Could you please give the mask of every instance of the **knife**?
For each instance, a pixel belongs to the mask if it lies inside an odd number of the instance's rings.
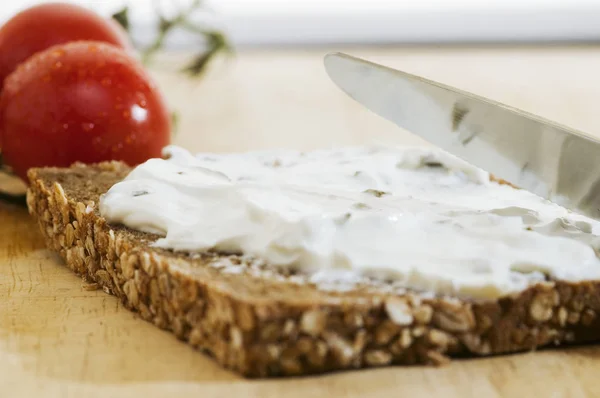
[[[345,54],[336,52],[327,54],[324,59],[325,68],[332,81],[352,98],[376,114],[417,135],[434,145],[512,184],[569,209],[600,221],[600,142],[581,132],[529,113],[453,87]]]

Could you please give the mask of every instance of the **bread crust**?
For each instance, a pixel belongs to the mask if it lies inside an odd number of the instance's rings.
[[[126,308],[137,313],[143,319],[173,333],[177,338],[210,355],[221,365],[248,377],[268,377],[316,374],[334,371],[399,364],[406,365],[421,364],[442,365],[454,357],[471,357],[525,351],[547,346],[589,342],[600,339],[600,282],[545,281],[517,294],[496,300],[478,301],[449,297],[428,296],[416,291],[395,292],[376,286],[359,287],[349,291],[325,291],[307,283],[298,283],[292,275],[279,274],[265,265],[241,255],[206,254],[195,256],[158,249],[148,246],[157,237],[118,226],[111,226],[98,214],[98,196],[126,175],[129,169],[118,161],[89,166],[77,164],[68,169],[46,168],[29,170],[30,185],[27,196],[29,211],[37,221],[48,248],[60,254],[67,266],[90,284],[118,297]]]

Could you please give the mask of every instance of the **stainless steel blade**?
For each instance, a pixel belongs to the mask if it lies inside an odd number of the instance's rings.
[[[436,82],[341,53],[327,54],[324,61],[326,70],[331,79],[351,97],[375,113],[454,155],[511,183],[570,209],[600,220],[600,142],[570,128],[494,101]]]

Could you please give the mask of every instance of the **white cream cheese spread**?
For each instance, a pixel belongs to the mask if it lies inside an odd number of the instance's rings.
[[[197,252],[211,249],[259,256],[274,267],[289,267],[314,276],[352,273],[402,284],[407,287],[436,293],[481,298],[495,298],[520,291],[547,277],[572,281],[600,278],[600,262],[594,249],[600,246],[600,223],[569,211],[528,192],[490,181],[488,174],[438,149],[381,147],[332,149],[304,153],[289,151],[254,152],[237,154],[191,154],[182,148],[171,146],[165,149],[166,159],[152,159],[138,166],[122,181],[113,186],[100,200],[100,213],[111,223],[120,223],[134,229],[163,235],[154,246],[181,251]]]

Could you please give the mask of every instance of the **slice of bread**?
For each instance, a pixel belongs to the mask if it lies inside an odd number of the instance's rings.
[[[99,214],[97,205],[100,195],[126,176],[130,169],[121,163],[112,162],[89,166],[77,164],[69,168],[45,168],[29,170],[28,204],[30,212],[37,220],[49,248],[59,253],[69,267],[87,281],[118,297],[126,307],[157,326],[173,332],[176,337],[213,356],[219,364],[249,377],[258,377],[313,374],[339,370],[395,364],[444,364],[450,357],[487,355],[524,351],[555,344],[581,343],[600,339],[600,282],[594,281],[574,283],[557,280],[540,283],[516,295],[495,300],[479,301],[437,296],[399,288],[382,282],[366,281],[350,288],[317,286],[307,282],[301,275],[284,274],[257,259],[246,256],[209,253],[191,255],[155,248],[148,245],[159,237],[107,223]]]

